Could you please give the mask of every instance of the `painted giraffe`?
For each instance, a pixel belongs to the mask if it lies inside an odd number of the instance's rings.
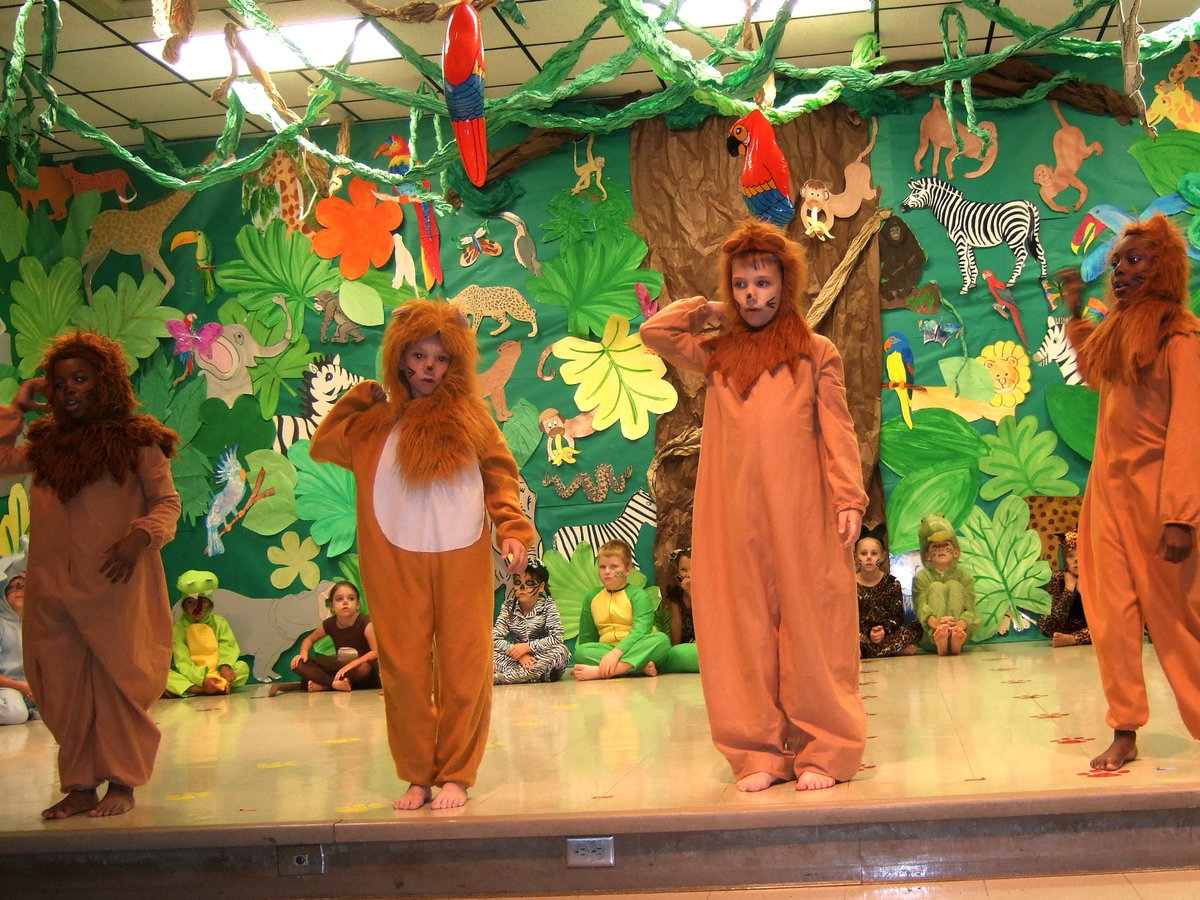
[[[270,162],[261,172],[260,183],[265,187],[276,186],[280,197],[280,216],[289,233],[299,232],[310,237],[316,230],[307,219],[312,207],[306,209],[304,205],[304,192],[298,168],[293,158],[284,151],[275,151]]]
[[[159,302],[165,297],[175,283],[175,278],[159,254],[166,229],[195,194],[191,191],[178,190],[137,210],[113,209],[102,211],[94,221],[88,243],[79,261],[84,267],[84,280],[87,300],[92,301],[92,280],[95,273],[110,252],[140,256],[144,275],[153,270],[163,278],[164,286]]]
[[[1155,125],[1166,119],[1175,124],[1178,129],[1196,132],[1200,132],[1200,102],[1180,83],[1173,84],[1167,80],[1156,85],[1155,89],[1157,96],[1147,109],[1147,120],[1151,125]]]

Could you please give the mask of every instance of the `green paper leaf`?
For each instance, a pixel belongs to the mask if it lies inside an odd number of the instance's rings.
[[[294,396],[297,392],[286,383],[288,379],[301,379],[309,365],[318,354],[310,352],[308,337],[300,335],[279,356],[259,358],[256,366],[249,370],[254,391],[259,400],[261,413],[264,419],[270,419],[275,415],[278,405],[280,389],[284,388]]]
[[[1084,459],[1091,461],[1094,456],[1096,431],[1098,422],[1099,392],[1082,385],[1051,385],[1046,388],[1045,395],[1047,410],[1052,424],[1064,443]]]
[[[267,536],[279,533],[296,521],[297,515],[295,488],[298,476],[296,468],[287,457],[274,450],[260,449],[245,455],[248,485],[255,487],[260,472],[264,473],[260,494],[273,489],[273,494],[254,503],[241,521],[248,530]]]
[[[172,476],[176,489],[180,496],[183,517],[187,525],[192,525],[206,515],[211,499],[212,489],[211,485],[212,463],[206,456],[193,446],[182,446],[171,462]]]
[[[1156,141],[1144,135],[1130,145],[1128,152],[1135,160],[1158,195],[1163,196],[1176,192],[1180,179],[1185,175],[1197,169],[1197,161],[1200,157],[1200,133],[1182,129],[1160,130]]]
[[[298,475],[296,490],[298,516],[313,523],[310,533],[314,540],[326,547],[326,554],[331,558],[343,553],[353,547],[357,536],[356,497],[356,484],[352,473],[340,466],[312,461],[309,452],[309,440],[302,440],[288,447],[288,457],[295,465]]]
[[[962,466],[976,466],[979,458],[989,450],[981,435],[959,415],[941,408],[927,408],[912,411],[913,428],[909,429],[902,419],[891,419],[881,424],[879,441],[880,461],[902,477],[916,470],[935,463],[950,463]]]
[[[947,359],[940,359],[938,363],[945,385],[951,388],[957,395],[966,399],[984,402],[990,401],[995,391],[992,375],[983,363],[973,358],[955,357]]]
[[[120,345],[132,372],[137,370],[140,359],[147,357],[159,349],[159,340],[170,336],[164,324],[170,320],[183,319],[183,313],[176,308],[158,306],[162,295],[163,282],[153,273],[146,274],[140,285],[128,274],[122,272],[118,277],[116,292],[106,285],[95,290],[90,306],[82,306],[77,313],[76,322],[80,328],[108,336]]]
[[[982,472],[994,476],[980,488],[980,496],[986,500],[992,500],[1009,493],[1019,497],[1035,495],[1060,496],[1075,496],[1080,492],[1076,485],[1060,478],[1068,472],[1068,463],[1053,453],[1058,441],[1054,433],[1050,431],[1039,432],[1037,419],[1031,415],[1017,421],[1015,417],[1004,417],[998,424],[998,434],[983,436],[991,452],[980,459],[979,467]]]
[[[102,204],[100,191],[92,190],[76,196],[70,207],[61,243],[64,256],[81,260],[89,240],[89,232],[96,218],[100,214]]]
[[[29,224],[29,220],[11,193],[0,191],[0,251],[6,262],[11,262],[24,252]]]
[[[32,377],[53,338],[70,327],[83,303],[81,291],[82,271],[78,260],[64,257],[47,273],[38,259],[26,255],[18,264],[20,279],[11,285],[13,300],[11,312],[16,352],[21,359],[18,369],[21,379]]]
[[[262,418],[256,397],[244,394],[236,399],[232,408],[219,397],[208,398],[200,405],[200,417],[204,424],[196,433],[192,444],[209,458],[216,458],[231,444],[238,444],[243,454],[256,449],[269,447],[273,444],[275,435],[273,423]]]
[[[976,605],[981,617],[981,625],[973,637],[974,642],[996,635],[1006,613],[1018,620],[1020,609],[1040,616],[1050,612],[1050,597],[1043,587],[1051,578],[1050,564],[1040,559],[1041,539],[1036,531],[1028,528],[1030,516],[1028,507],[1021,498],[1011,495],[1000,501],[991,519],[979,508],[972,509],[960,529],[962,554],[959,563],[975,577]]]
[[[525,465],[541,444],[542,434],[538,426],[538,409],[529,401],[523,398],[509,408],[513,415],[501,427],[502,433],[519,468]]]
[[[564,638],[569,640],[578,636],[580,615],[584,604],[592,599],[602,587],[599,577],[594,552],[588,543],[584,542],[576,546],[569,561],[560,553],[552,549],[544,552],[543,561],[549,571],[551,588],[564,627]]]
[[[358,324],[364,326],[375,326],[383,324],[384,320],[383,300],[375,289],[361,282],[345,280],[341,283],[339,295],[340,304],[345,315]]]
[[[887,501],[886,515],[891,554],[899,554],[918,549],[918,527],[923,516],[930,513],[941,513],[956,527],[964,521],[977,496],[979,476],[975,466],[948,460],[908,473],[893,489]]]
[[[49,220],[47,211],[39,206],[29,214],[29,225],[26,236],[26,254],[39,260],[43,265],[52,267],[65,258],[61,238],[53,222]]]

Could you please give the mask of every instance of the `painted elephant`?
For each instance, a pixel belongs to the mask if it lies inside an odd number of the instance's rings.
[[[207,398],[219,397],[231,408],[238,396],[251,394],[253,390],[249,368],[256,366],[258,359],[275,357],[283,353],[290,344],[293,330],[293,320],[282,295],[278,295],[272,300],[283,309],[286,325],[284,337],[277,343],[263,347],[244,325],[234,323],[225,325],[220,336],[214,340],[207,351],[195,355],[196,363],[207,382]]]

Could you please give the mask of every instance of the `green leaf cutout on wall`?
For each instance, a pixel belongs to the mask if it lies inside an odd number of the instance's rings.
[[[912,411],[913,425],[911,429],[899,418],[888,420],[881,425],[879,442],[880,461],[902,477],[918,469],[940,462],[976,466],[978,459],[989,450],[981,435],[959,415],[941,408],[928,408]]]
[[[1080,456],[1089,461],[1093,460],[1099,405],[1099,392],[1082,385],[1051,385],[1046,388],[1045,395],[1047,410],[1052,424],[1064,443]]]
[[[976,605],[981,617],[981,624],[973,639],[979,641],[997,634],[1006,614],[1017,622],[1021,610],[1042,616],[1050,611],[1050,597],[1043,587],[1051,578],[1050,564],[1040,559],[1041,539],[1036,531],[1028,528],[1030,517],[1029,508],[1020,497],[1011,495],[1000,501],[991,519],[980,508],[973,508],[959,530],[961,550],[960,564],[974,575],[976,590]]]
[[[1158,195],[1163,196],[1176,192],[1180,179],[1188,173],[1200,167],[1200,133],[1184,129],[1161,130],[1156,140],[1144,135],[1130,145],[1128,152],[1135,160]]]
[[[201,404],[200,417],[204,424],[197,432],[192,444],[209,458],[216,458],[227,446],[237,443],[243,455],[253,450],[272,446],[275,435],[273,423],[262,418],[256,398],[250,395],[238,396],[231,408],[219,397],[208,398]]]
[[[1062,479],[1069,469],[1067,461],[1053,453],[1059,440],[1052,431],[1039,432],[1037,418],[1031,415],[1017,420],[1013,417],[1007,417],[998,422],[998,434],[983,437],[991,451],[979,460],[980,471],[993,476],[980,488],[980,497],[991,501],[1008,493],[1021,497],[1029,495],[1068,496],[1078,495],[1079,489],[1074,483]]]
[[[191,444],[202,423],[200,408],[205,399],[205,383],[198,378],[183,382],[177,389],[173,386],[174,367],[165,354],[154,355],[142,368],[137,387],[141,411],[153,415],[180,435],[181,445],[171,463],[173,481],[180,496],[184,519],[189,525],[206,513],[212,492],[212,463],[201,451]]]
[[[25,256],[18,263],[20,278],[11,285],[13,300],[11,309],[12,323],[15,334],[15,351],[21,359],[18,368],[21,379],[32,377],[53,338],[72,325],[83,303],[81,291],[82,271],[77,259],[63,258],[47,273],[40,261],[32,256]]]
[[[947,460],[908,473],[895,487],[887,501],[886,513],[890,553],[899,554],[918,549],[918,527],[922,516],[932,513],[941,513],[957,528],[965,519],[974,504],[978,489],[979,476],[976,465]]]
[[[313,523],[310,533],[317,542],[325,546],[327,556],[332,558],[344,553],[354,545],[357,530],[356,511],[356,485],[352,472],[332,464],[314,462],[309,455],[309,440],[302,440],[288,447],[288,457],[295,465],[298,475],[296,487],[297,511],[299,517]]]
[[[29,224],[29,220],[11,193],[0,191],[0,253],[7,263],[13,261],[24,251]]]
[[[212,495],[212,487],[211,478],[213,469],[212,462],[194,446],[187,445],[179,448],[176,455],[171,462],[172,477],[181,502],[182,512],[185,522],[189,525],[205,516],[208,510]]]
[[[121,346],[131,372],[136,371],[140,360],[149,356],[159,349],[159,340],[169,336],[165,323],[170,320],[182,319],[185,315],[176,308],[159,306],[164,283],[153,273],[146,274],[139,285],[129,274],[119,273],[116,290],[106,285],[95,289],[91,303],[80,308],[75,322],[80,328],[108,336]]]
[[[992,376],[984,364],[976,358],[954,357],[939,360],[938,363],[944,383],[954,391],[956,395],[965,399],[986,402],[990,400],[995,392],[995,384]]]
[[[569,640],[578,637],[580,615],[585,603],[589,603],[601,590],[603,586],[599,578],[595,553],[588,542],[581,542],[575,548],[569,561],[555,549],[547,550],[543,555],[543,561],[549,572],[553,595],[563,626],[565,639]],[[628,583],[644,590],[656,608],[659,602],[658,587],[647,587],[647,575],[636,568],[630,575]]]
[[[512,415],[501,427],[502,433],[519,468],[525,465],[539,446],[543,435],[538,426],[538,409],[527,399],[523,398],[509,408]]]
[[[81,260],[90,238],[90,230],[101,209],[102,204],[100,191],[92,190],[76,196],[72,201],[64,229],[61,245],[64,256]]]
[[[296,468],[287,457],[274,450],[262,449],[244,455],[247,474],[247,483],[263,497],[252,504],[244,517],[243,524],[248,529],[262,535],[275,535],[297,520],[297,507],[295,491],[298,476]],[[261,472],[263,481],[257,483]]]
[[[318,354],[311,352],[307,336],[300,335],[278,356],[258,358],[257,365],[249,370],[254,391],[258,399],[263,419],[270,419],[277,411],[281,387],[295,396],[296,391],[287,381],[302,378],[309,365]]]

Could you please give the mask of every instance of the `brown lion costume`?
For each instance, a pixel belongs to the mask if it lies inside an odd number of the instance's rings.
[[[82,488],[108,472],[120,485],[136,468],[137,451],[142,447],[156,444],[168,458],[174,455],[180,437],[151,416],[134,413],[137,402],[128,374],[128,366],[119,345],[106,337],[89,332],[73,332],[58,336],[48,350],[40,367],[45,373],[46,389],[51,413],[30,425],[28,459],[33,471],[33,484],[47,484],[64,503]],[[96,396],[97,415],[91,422],[74,422],[61,413],[54,391],[54,366],[72,357],[85,359],[97,369]]]

